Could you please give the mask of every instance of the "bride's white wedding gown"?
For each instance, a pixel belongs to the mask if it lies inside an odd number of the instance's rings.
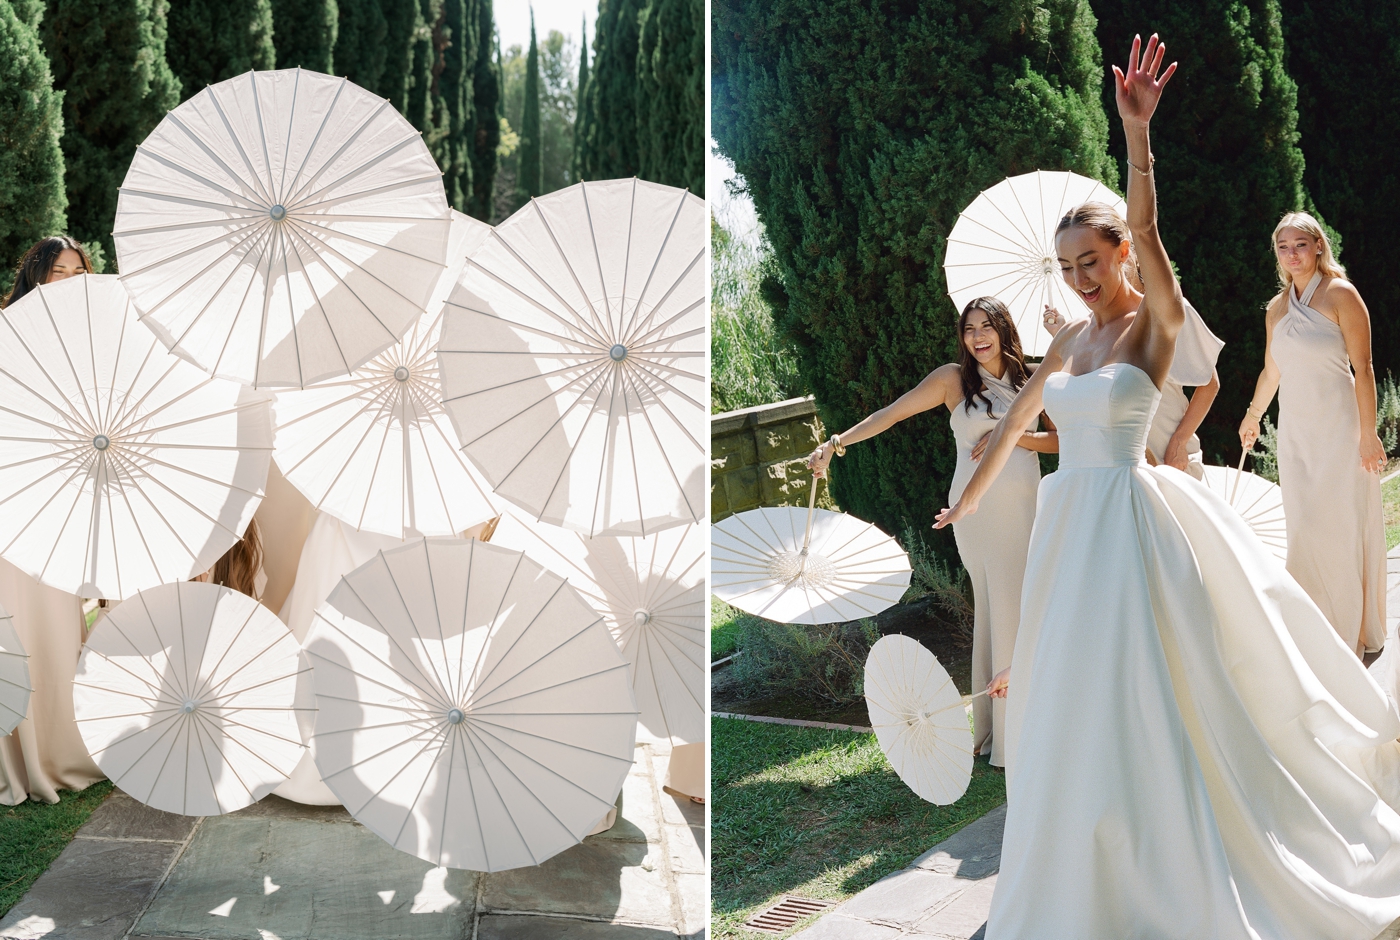
[[[1013,659],[1007,710],[1008,811],[1000,872],[987,929],[988,940],[1235,940],[1372,940],[1400,916],[1400,714],[1304,592],[1227,504],[1185,473],[1144,463],[1144,442],[1160,394],[1144,371],[1117,362],[1079,377],[1057,372],[1046,381],[1043,402],[1060,431],[1060,469],[1043,480],[1025,577],[1021,623]]]

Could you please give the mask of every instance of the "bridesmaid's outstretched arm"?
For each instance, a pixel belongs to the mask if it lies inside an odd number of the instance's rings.
[[[914,388],[889,405],[873,413],[835,437],[839,440],[841,447],[874,437],[901,421],[944,404],[956,401],[961,395],[961,369],[956,362],[938,367]],[[835,446],[830,438],[815,449],[808,459],[807,466],[818,474],[824,472],[835,453]]]

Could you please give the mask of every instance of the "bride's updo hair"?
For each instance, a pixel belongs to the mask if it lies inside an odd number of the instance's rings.
[[[1287,213],[1283,216],[1274,230],[1271,239],[1271,250],[1275,252],[1276,268],[1282,288],[1287,289],[1291,286],[1291,277],[1281,264],[1277,263],[1276,245],[1280,234],[1285,228],[1292,228],[1303,232],[1318,241],[1321,247],[1317,268],[1325,277],[1344,278],[1346,274],[1344,266],[1336,260],[1328,236],[1316,218],[1307,212],[1298,211]]]
[[[983,311],[998,336],[1001,356],[1005,368],[1004,377],[1013,388],[1019,390],[1029,377],[1018,332],[1007,306],[996,297],[984,296],[970,301],[961,313],[958,323],[959,365],[965,412],[969,412],[975,399],[980,399],[991,411],[991,402],[983,390],[984,383],[979,372],[979,364],[968,349],[962,336],[969,317],[975,311]]]
[[[1072,209],[1061,218],[1055,229],[1055,235],[1071,227],[1083,227],[1091,229],[1113,244],[1115,247],[1130,239],[1128,225],[1112,206],[1099,202],[1087,202]],[[1128,257],[1123,263],[1125,273],[1136,270],[1138,263],[1135,250],[1130,243]]]

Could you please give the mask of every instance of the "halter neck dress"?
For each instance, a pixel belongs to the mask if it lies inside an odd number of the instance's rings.
[[[973,656],[971,682],[973,690],[983,689],[995,673],[1010,665],[1018,628],[1024,570],[1035,513],[1040,473],[1037,453],[1018,447],[979,505],[978,511],[952,526],[960,555],[974,593]],[[1018,392],[1008,383],[978,366],[990,407],[977,397],[968,409],[961,400],[951,404],[950,425],[957,444],[957,463],[947,505],[955,505],[979,464],[971,459],[972,449],[1003,417]],[[974,753],[989,753],[992,765],[1003,766],[1005,700],[982,696],[973,701]]]
[[[1281,373],[1278,436],[1278,466],[1288,538],[1287,567],[1349,647],[1376,650],[1384,644],[1386,575],[1385,545],[1379,477],[1360,468],[1360,426],[1353,373],[1340,326],[1309,305],[1323,277],[1317,271],[1300,296],[1288,288],[1288,312],[1274,325],[1270,351]]]

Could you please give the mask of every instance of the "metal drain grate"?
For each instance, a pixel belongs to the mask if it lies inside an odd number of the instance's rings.
[[[779,934],[790,928],[800,920],[833,906],[837,902],[826,900],[816,900],[789,895],[785,895],[771,908],[754,916],[741,926],[746,929],[764,933]]]

